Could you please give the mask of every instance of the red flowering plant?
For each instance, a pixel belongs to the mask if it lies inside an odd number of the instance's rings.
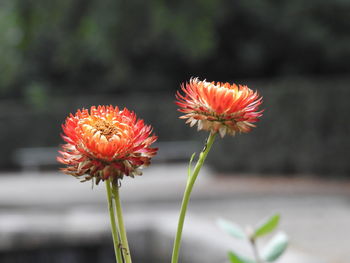
[[[58,161],[66,166],[61,170],[65,173],[72,175],[84,181],[90,180],[97,185],[103,180],[106,187],[112,234],[117,263],[132,263],[123,220],[118,181],[125,176],[133,177],[141,174],[141,169],[150,164],[150,160],[157,152],[157,148],[150,147],[158,138],[152,134],[152,127],[144,124],[143,120],[139,120],[134,113],[126,109],[121,110],[117,107],[109,106],[94,106],[89,109],[78,110],[74,115],[70,113],[62,127],[63,131],[62,138],[66,143],[62,147]],[[262,102],[262,98],[246,86],[226,83],[201,81],[197,78],[193,78],[189,82],[182,85],[181,90],[176,93],[176,103],[183,114],[180,118],[185,119],[192,126],[197,125],[199,130],[209,131],[209,136],[193,170],[191,164],[195,154],[192,155],[189,166],[189,174],[182,202],[171,262],[177,263],[178,260],[182,233],[186,212],[193,186],[201,168],[213,144],[217,133],[223,138],[226,134],[231,135],[249,132],[262,115],[262,111],[258,109]]]
[[[198,78],[192,78],[189,82],[181,85],[181,91],[177,91],[176,96],[176,104],[181,108],[177,109],[184,114],[179,118],[186,119],[186,123],[189,123],[191,127],[197,124],[198,130],[204,130],[209,131],[209,136],[193,170],[191,168],[191,164],[195,154],[192,155],[189,166],[189,173],[180,211],[177,230],[173,248],[172,263],[177,263],[178,261],[183,226],[190,197],[195,181],[204,162],[214,142],[215,138],[218,132],[222,138],[227,134],[233,136],[237,133],[248,133],[259,119],[262,115],[263,111],[259,111],[259,107],[262,103],[262,99],[257,92],[253,91],[246,86],[227,83],[200,81]]]
[[[121,111],[118,107],[108,106],[94,106],[89,109],[78,110],[75,115],[71,114],[62,126],[63,132],[62,137],[66,144],[62,145],[62,149],[57,160],[67,166],[61,170],[65,173],[72,175],[85,181],[91,180],[97,184],[101,181],[105,181],[107,192],[112,232],[116,257],[118,263],[126,262],[131,263],[131,258],[124,225],[123,220],[118,188],[118,180],[122,180],[124,176],[134,177],[136,175],[141,175],[141,168],[149,165],[151,158],[157,153],[157,149],[150,146],[157,140],[156,136],[152,135],[152,127],[144,124],[143,120],[137,119],[136,114],[125,108]],[[115,217],[115,211],[117,215],[117,220]]]

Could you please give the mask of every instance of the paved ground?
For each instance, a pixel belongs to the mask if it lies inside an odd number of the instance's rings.
[[[291,238],[290,258],[299,254],[308,255],[321,259],[315,261],[309,260],[304,262],[348,263],[347,256],[350,250],[350,181],[340,181],[319,180],[311,177],[307,178],[281,179],[277,177],[245,175],[233,177],[216,175],[206,168],[201,174],[195,187],[189,210],[188,222],[192,227],[185,228],[185,236],[189,234],[196,224],[192,219],[199,218],[203,224],[211,224],[210,228],[215,226],[215,221],[219,216],[244,224],[253,224],[261,218],[274,212],[280,212],[283,218],[280,228],[286,231]],[[11,237],[27,231],[33,233],[53,231],[54,225],[61,224],[63,215],[69,232],[86,232],[92,222],[100,222],[105,215],[105,194],[103,184],[92,189],[89,183],[80,184],[77,180],[69,176],[53,172],[49,173],[0,174],[0,247],[12,246]],[[137,222],[141,215],[151,218],[157,215],[173,215],[177,213],[185,183],[186,165],[156,165],[147,169],[142,177],[133,179],[127,178],[122,183],[122,197],[126,216]],[[104,223],[87,232],[95,231],[108,231],[108,225]],[[82,222],[81,217],[84,213],[90,219]],[[175,229],[176,220],[172,220],[169,227]],[[298,259],[289,263],[303,263]]]

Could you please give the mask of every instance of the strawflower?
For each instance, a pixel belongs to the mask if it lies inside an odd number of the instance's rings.
[[[141,175],[141,168],[150,164],[150,160],[157,152],[157,148],[151,148],[151,146],[158,138],[153,135],[151,126],[145,125],[143,120],[137,119],[136,114],[126,109],[121,110],[117,107],[109,106],[92,106],[89,110],[85,109],[79,110],[73,115],[71,113],[62,126],[63,132],[62,137],[66,143],[59,152],[61,156],[57,157],[58,161],[67,166],[61,170],[65,173],[84,179],[81,181],[95,180],[97,185],[101,180],[105,182],[114,248],[117,263],[131,263],[131,257],[122,214],[122,209],[119,194],[119,186],[118,181],[125,176],[130,176]]]
[[[187,209],[193,187],[197,177],[212,146],[218,133],[223,137],[227,134],[234,135],[237,133],[246,133],[250,131],[252,127],[255,127],[254,123],[258,121],[262,114],[258,109],[262,102],[262,97],[245,86],[226,83],[201,81],[197,78],[192,78],[189,82],[181,85],[181,89],[184,94],[177,90],[176,97],[177,101],[175,103],[181,108],[177,109],[184,114],[180,119],[187,119],[186,123],[190,123],[190,126],[198,125],[198,130],[205,130],[210,132],[204,148],[199,155],[198,160],[194,168],[192,170],[192,161],[195,154],[193,154],[190,160],[188,172],[187,182],[181,206],[176,235],[175,237],[171,263],[178,263],[183,228]]]
[[[95,179],[97,185],[101,180],[112,179],[122,179],[124,175],[129,176],[141,175],[140,167],[149,166],[151,158],[157,153],[157,148],[151,148],[150,145],[156,141],[157,137],[151,134],[153,128],[144,124],[143,120],[137,120],[135,113],[130,111],[125,108],[120,111],[118,107],[108,106],[92,106],[90,111],[86,109],[78,110],[73,116],[71,113],[62,126],[63,132],[62,137],[66,143],[62,147],[61,156],[56,159],[68,167],[61,169],[64,173],[72,175],[79,178],[83,177],[83,181]]]
[[[237,133],[246,133],[250,131],[252,127],[256,127],[253,123],[258,121],[258,118],[262,116],[262,111],[258,111],[258,108],[262,102],[262,97],[259,97],[258,93],[253,91],[246,86],[227,83],[201,81],[197,78],[192,78],[188,83],[182,84],[181,88],[184,94],[177,90],[176,96],[177,100],[176,104],[180,107],[179,111],[186,114],[179,118],[187,119],[186,123],[190,123],[190,126],[198,125],[198,130],[206,130],[215,133],[219,132],[222,138],[225,134],[234,135]]]

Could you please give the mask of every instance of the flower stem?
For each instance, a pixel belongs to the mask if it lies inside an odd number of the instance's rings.
[[[216,137],[216,133],[210,133],[204,148],[200,154],[197,162],[193,172],[188,178],[187,183],[182,202],[180,212],[178,223],[177,231],[174,243],[172,258],[171,263],[177,263],[178,261],[182,232],[185,218],[188,204],[189,202],[191,193],[195,182],[200,170],[203,165],[206,158]]]
[[[114,248],[114,250],[116,258],[116,262],[119,263],[123,263],[121,252],[119,248],[119,242],[118,229],[116,224],[114,211],[112,194],[111,185],[111,183],[109,179],[105,181],[107,194],[108,204],[110,219],[110,221],[112,233]]]
[[[259,253],[257,247],[255,239],[251,239],[250,242],[252,246],[254,255],[255,258],[257,263],[262,263],[262,261],[260,259]]]
[[[119,194],[119,187],[115,185],[112,184],[112,190],[114,197],[118,223],[120,234],[121,244],[121,248],[123,256],[125,260],[125,263],[131,263],[131,257],[125,228],[123,219],[122,210]]]

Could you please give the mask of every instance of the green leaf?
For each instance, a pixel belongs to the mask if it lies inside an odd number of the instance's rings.
[[[256,263],[256,262],[247,258],[243,257],[232,251],[229,251],[228,253],[228,257],[231,263]]]
[[[280,215],[278,214],[274,214],[274,215],[266,219],[260,224],[255,228],[255,231],[253,235],[254,238],[258,237],[263,236],[270,233],[271,232],[276,228],[278,224],[280,219]]]
[[[246,238],[246,235],[242,228],[236,224],[223,219],[218,219],[217,221],[217,225],[227,233],[238,239],[242,239]]]
[[[188,177],[190,177],[192,173],[192,169],[191,171],[192,166],[192,162],[196,154],[197,153],[193,153],[190,159],[188,169]]]
[[[265,261],[270,262],[272,262],[279,258],[283,253],[286,249],[288,245],[288,236],[283,232],[278,232],[264,248],[262,252],[262,257]]]

